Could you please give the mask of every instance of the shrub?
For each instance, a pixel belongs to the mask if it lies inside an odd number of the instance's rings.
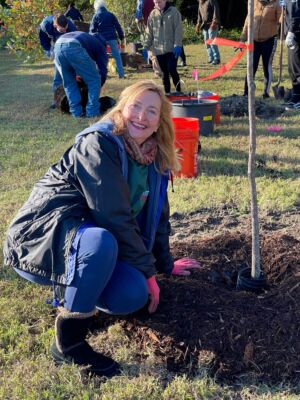
[[[27,59],[38,59],[43,53],[39,41],[38,32],[39,25],[45,16],[53,14],[53,12],[60,9],[58,0],[47,0],[47,3],[43,0],[7,0],[7,5],[10,7],[4,11],[4,9],[0,10],[0,18],[5,24],[8,36],[7,45],[13,52],[19,55],[27,54]]]
[[[124,31],[126,36],[135,35],[137,32],[137,30],[135,22],[136,0],[106,0],[107,8],[108,10],[116,15]]]

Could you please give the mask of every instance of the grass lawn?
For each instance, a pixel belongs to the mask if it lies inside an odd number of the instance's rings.
[[[97,343],[102,348],[107,348],[122,366],[122,375],[105,382],[95,379],[83,381],[78,369],[73,366],[56,367],[49,356],[49,347],[54,335],[53,325],[55,312],[45,304],[45,298],[51,296],[50,290],[29,284],[17,278],[13,272],[0,267],[0,399],[199,399],[299,399],[300,388],[284,386],[270,387],[260,384],[244,384],[236,387],[220,386],[209,378],[205,370],[199,370],[199,375],[193,378],[182,376],[171,376],[162,365],[158,365],[150,344],[146,360],[139,362],[138,348],[127,340],[120,325],[114,325],[97,337]],[[76,134],[87,126],[90,121],[74,118],[49,109],[52,99],[51,87],[52,65],[48,62],[37,64],[24,64],[5,50],[0,50],[0,225],[0,238],[2,244],[7,226],[30,192],[34,182],[43,175],[51,163],[56,162],[65,149],[72,144]],[[175,193],[169,192],[172,213],[176,212],[184,214],[203,209],[215,210],[225,206],[234,213],[241,215],[249,212],[249,199],[247,173],[248,139],[248,118],[222,117],[222,122],[209,137],[201,137],[202,149],[199,156],[199,173],[196,179],[175,179]],[[257,184],[259,207],[262,214],[275,211],[288,212],[299,206],[300,178],[300,111],[286,113],[277,120],[257,120],[257,157],[264,162],[267,169],[257,169]],[[221,96],[242,94],[246,63],[245,58],[234,69],[219,79],[199,84],[198,89],[214,91]],[[194,66],[198,66],[201,77],[207,75],[215,69],[206,63],[206,53],[203,45],[185,46],[188,66],[179,68],[184,90],[197,90],[197,84],[192,79],[191,72]],[[153,77],[151,70],[140,73],[128,68],[126,80],[120,80],[113,76],[108,79],[103,94],[117,98],[123,88],[141,79]],[[263,77],[261,69],[257,74],[256,81],[257,96],[261,96],[263,89]],[[221,48],[222,62],[229,60],[234,54],[230,48]],[[284,128],[280,133],[270,133],[265,129],[274,122]],[[283,83],[285,87],[290,87],[285,56]],[[4,262],[1,248],[0,265]],[[274,72],[276,80],[278,71],[275,66]],[[278,65],[278,54],[273,64]],[[270,104],[275,103],[274,99],[269,99]]]

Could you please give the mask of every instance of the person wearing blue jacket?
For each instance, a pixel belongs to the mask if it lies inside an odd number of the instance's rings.
[[[124,70],[120,53],[118,46],[118,37],[123,44],[124,39],[124,34],[121,26],[116,16],[112,13],[107,10],[105,0],[96,0],[94,3],[94,7],[96,12],[93,16],[90,26],[90,33],[95,34],[100,34],[106,41],[106,42],[110,47],[112,56],[116,62],[116,66],[118,74],[121,79],[125,77]]]
[[[83,113],[81,101],[81,95],[76,80],[76,76],[80,76],[86,84],[88,89],[88,99],[86,107],[86,117],[94,117],[100,115],[100,102],[99,104],[100,89],[105,83],[107,75],[107,62],[108,60],[105,46],[103,40],[97,35],[93,36],[85,32],[79,31],[63,34],[57,41],[54,48],[55,60],[55,64],[63,80],[63,85],[68,101],[71,114],[75,117],[82,117]]]
[[[79,10],[75,7],[75,2],[71,2],[68,7],[67,11],[65,12],[65,16],[73,21],[84,21],[83,17]]]
[[[169,242],[170,226],[167,190],[169,171],[179,169],[174,143],[174,133],[171,118],[171,105],[160,86],[149,80],[144,80],[124,89],[116,106],[98,123],[86,129],[77,135],[75,142],[35,185],[29,198],[15,217],[8,230],[4,247],[4,264],[13,268],[24,279],[41,284],[50,284],[65,289],[63,299],[55,299],[60,306],[55,322],[55,339],[51,347],[51,354],[57,364],[72,363],[86,367],[89,372],[100,375],[111,376],[116,373],[118,366],[111,358],[95,351],[85,339],[97,309],[108,314],[129,314],[145,306],[148,300],[148,312],[155,312],[159,304],[159,287],[155,277],[156,272],[186,276],[191,268],[199,268],[199,264],[194,260],[186,258],[174,261],[170,253]]]
[[[58,38],[65,33],[68,32],[76,31],[76,28],[72,22],[66,18],[65,14],[58,14],[54,16],[48,16],[44,18],[40,25],[39,30],[39,37],[40,43],[45,53],[45,55],[51,59],[53,59],[54,55],[53,51],[54,45]],[[52,87],[53,93],[62,83],[62,79],[57,69],[55,67],[54,72]],[[55,103],[50,107],[55,108]]]

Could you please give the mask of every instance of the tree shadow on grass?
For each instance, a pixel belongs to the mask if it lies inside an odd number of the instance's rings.
[[[198,163],[198,169],[200,173],[205,173],[206,176],[217,176],[221,175],[232,176],[247,176],[248,162],[248,154],[247,152],[226,147],[221,147],[217,149],[211,149],[207,148],[200,152]],[[256,169],[255,171],[256,177],[276,178],[289,179],[300,173],[300,158],[291,158],[276,156],[275,155],[269,156],[258,153],[256,157]],[[291,166],[280,171],[279,167],[275,170],[274,163],[280,164],[285,163]],[[272,163],[272,167],[269,166],[270,162]]]
[[[266,137],[289,139],[296,139],[300,137],[300,130],[296,127],[294,121],[290,121],[286,119],[282,120],[281,121],[279,117],[275,122],[257,118],[256,121],[257,126],[256,127],[257,137],[265,136]],[[215,132],[210,136],[221,137],[226,137],[230,136],[235,137],[237,136],[242,137],[249,137],[248,117],[239,117],[235,118],[226,116],[227,117],[221,115],[221,124],[215,126]],[[277,125],[282,127],[282,130],[279,132],[269,132],[266,128],[272,125]]]

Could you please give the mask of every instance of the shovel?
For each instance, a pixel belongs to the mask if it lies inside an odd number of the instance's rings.
[[[281,82],[282,78],[283,52],[284,32],[284,23],[285,13],[284,6],[281,7],[282,13],[281,23],[280,34],[280,44],[279,65],[279,73],[278,82],[272,87],[274,96],[277,99],[284,99],[285,94],[285,90],[283,86],[279,86]]]

